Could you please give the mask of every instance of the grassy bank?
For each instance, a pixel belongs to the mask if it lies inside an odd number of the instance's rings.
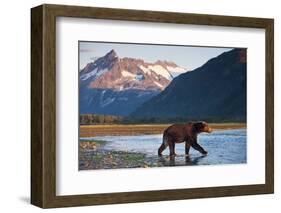
[[[161,134],[167,127],[171,125],[172,124],[138,124],[134,125],[128,124],[129,125],[121,124],[118,124],[114,125],[81,125],[80,128],[80,137],[92,137],[96,136],[115,135],[131,135],[152,134]],[[221,129],[233,129],[246,128],[246,124],[244,123],[211,123],[213,124],[209,124],[212,128],[216,130]]]

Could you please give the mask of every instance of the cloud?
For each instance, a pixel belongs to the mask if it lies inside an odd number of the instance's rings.
[[[92,52],[96,52],[92,49],[80,49],[80,53]]]

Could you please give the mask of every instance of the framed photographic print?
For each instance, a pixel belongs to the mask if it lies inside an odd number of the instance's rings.
[[[86,7],[58,5],[42,5],[31,9],[31,59],[32,105],[31,178],[31,203],[42,208],[168,200],[274,193],[274,111],[274,87],[273,82],[274,72],[274,19],[208,15]]]

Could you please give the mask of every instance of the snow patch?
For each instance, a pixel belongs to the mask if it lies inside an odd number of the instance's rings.
[[[140,81],[144,80],[144,78],[143,74],[139,73],[135,76],[136,81],[137,80]]]
[[[166,67],[167,69],[174,78],[183,73],[187,71],[185,68],[179,67],[177,67],[179,66],[175,67],[168,66]]]
[[[102,101],[106,92],[106,90],[104,90],[101,92],[100,101]]]
[[[107,68],[105,69],[99,70],[96,75],[96,77],[100,76],[106,73],[107,71],[108,73],[108,69]]]
[[[165,87],[159,83],[155,81],[153,81],[153,83],[162,89]]]
[[[82,75],[80,78],[82,81],[89,79],[89,78],[94,76],[94,78],[98,77],[102,75],[107,72],[108,72],[108,71],[107,67],[106,69],[102,69],[98,71],[98,68],[96,68],[90,72],[87,73]]]
[[[136,76],[136,75],[129,72],[125,70],[122,70],[121,72],[122,76],[126,77],[135,78]]]
[[[96,68],[90,72],[87,73],[82,75],[80,78],[82,79],[80,80],[84,80],[82,81],[86,80],[91,77],[96,75],[98,68]]]
[[[186,72],[186,69],[182,67],[177,67],[179,66],[175,67],[167,66],[166,69],[167,67],[168,71],[178,72],[181,73]]]
[[[149,74],[150,75],[151,74],[151,70],[146,67],[145,67],[142,65],[139,66],[139,67],[145,74]]]
[[[104,107],[110,104],[115,101],[115,98],[107,98],[107,99],[103,101],[100,105],[102,106],[100,107]]]
[[[172,80],[173,78],[167,69],[166,70],[163,66],[159,65],[149,65],[148,68],[153,71],[159,75],[160,75],[169,80]]]
[[[137,95],[138,98],[144,96],[150,95],[152,93],[144,91],[140,93]]]

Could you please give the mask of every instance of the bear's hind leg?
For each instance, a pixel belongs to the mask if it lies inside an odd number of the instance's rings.
[[[158,156],[162,156],[162,152],[166,149],[167,145],[164,141],[159,148],[158,151]]]

